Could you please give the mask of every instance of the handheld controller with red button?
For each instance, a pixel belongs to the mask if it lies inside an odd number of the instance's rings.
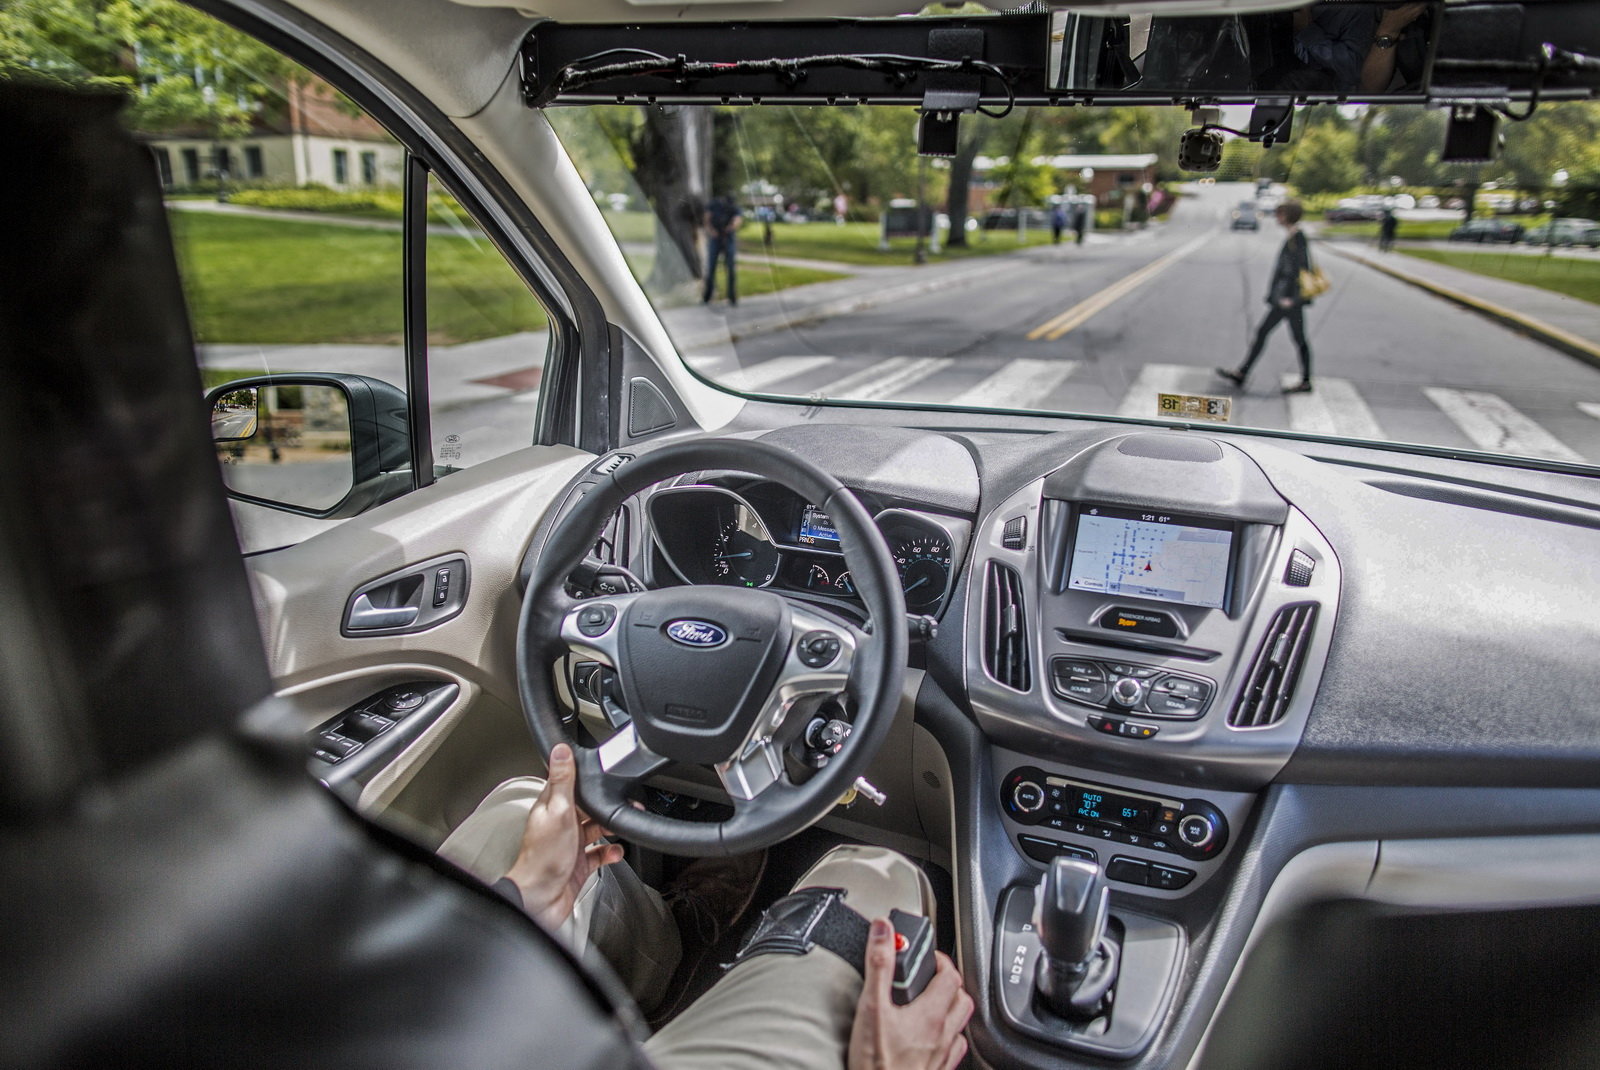
[[[935,974],[937,965],[934,949],[932,920],[920,915],[904,913],[896,909],[890,912],[889,919],[894,929],[896,956],[892,987],[892,1000],[897,1005],[907,1004],[920,995]]]

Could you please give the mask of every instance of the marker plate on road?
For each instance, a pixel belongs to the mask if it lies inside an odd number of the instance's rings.
[[[1205,395],[1158,393],[1158,415],[1165,418],[1206,420],[1216,422],[1229,422],[1231,418],[1231,398]]]

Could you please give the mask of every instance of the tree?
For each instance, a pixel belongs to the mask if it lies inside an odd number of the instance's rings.
[[[285,106],[287,87],[311,76],[287,58],[208,15],[175,0],[11,0],[0,12],[0,74],[122,89],[130,93],[129,126],[145,134],[191,129],[218,140],[247,134],[260,114]]]
[[[1349,189],[1361,183],[1362,173],[1357,157],[1357,136],[1354,130],[1343,127],[1323,124],[1306,129],[1297,137],[1289,170],[1289,179],[1301,193],[1337,192]]]

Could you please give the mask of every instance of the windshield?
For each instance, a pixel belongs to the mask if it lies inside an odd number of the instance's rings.
[[[1505,147],[1492,164],[1441,163],[1447,113],[1414,105],[1299,107],[1288,143],[1267,147],[1224,133],[1220,168],[1208,175],[1180,169],[1180,135],[1194,123],[1182,109],[1139,107],[1018,108],[1003,118],[964,116],[953,159],[918,157],[914,109],[885,107],[556,106],[547,113],[685,360],[707,380],[747,395],[1205,421],[1315,435],[1418,444],[1557,462],[1600,464],[1600,104],[1545,104],[1525,123],[1505,123]],[[1221,125],[1244,127],[1249,108],[1224,108]]]

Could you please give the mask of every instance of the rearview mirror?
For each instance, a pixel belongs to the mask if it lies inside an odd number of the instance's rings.
[[[1425,86],[1435,20],[1432,5],[1320,3],[1293,11],[1198,16],[1128,15],[1099,16],[1060,11],[1051,14],[1050,83],[1053,89],[1070,92],[1148,94],[1165,97],[1193,94],[1259,95],[1266,94],[1373,97],[1420,96]]]
[[[213,437],[225,487],[231,497],[277,509],[325,519],[348,517],[412,489],[406,395],[388,383],[358,375],[299,374],[257,377],[226,383],[206,395]]]

